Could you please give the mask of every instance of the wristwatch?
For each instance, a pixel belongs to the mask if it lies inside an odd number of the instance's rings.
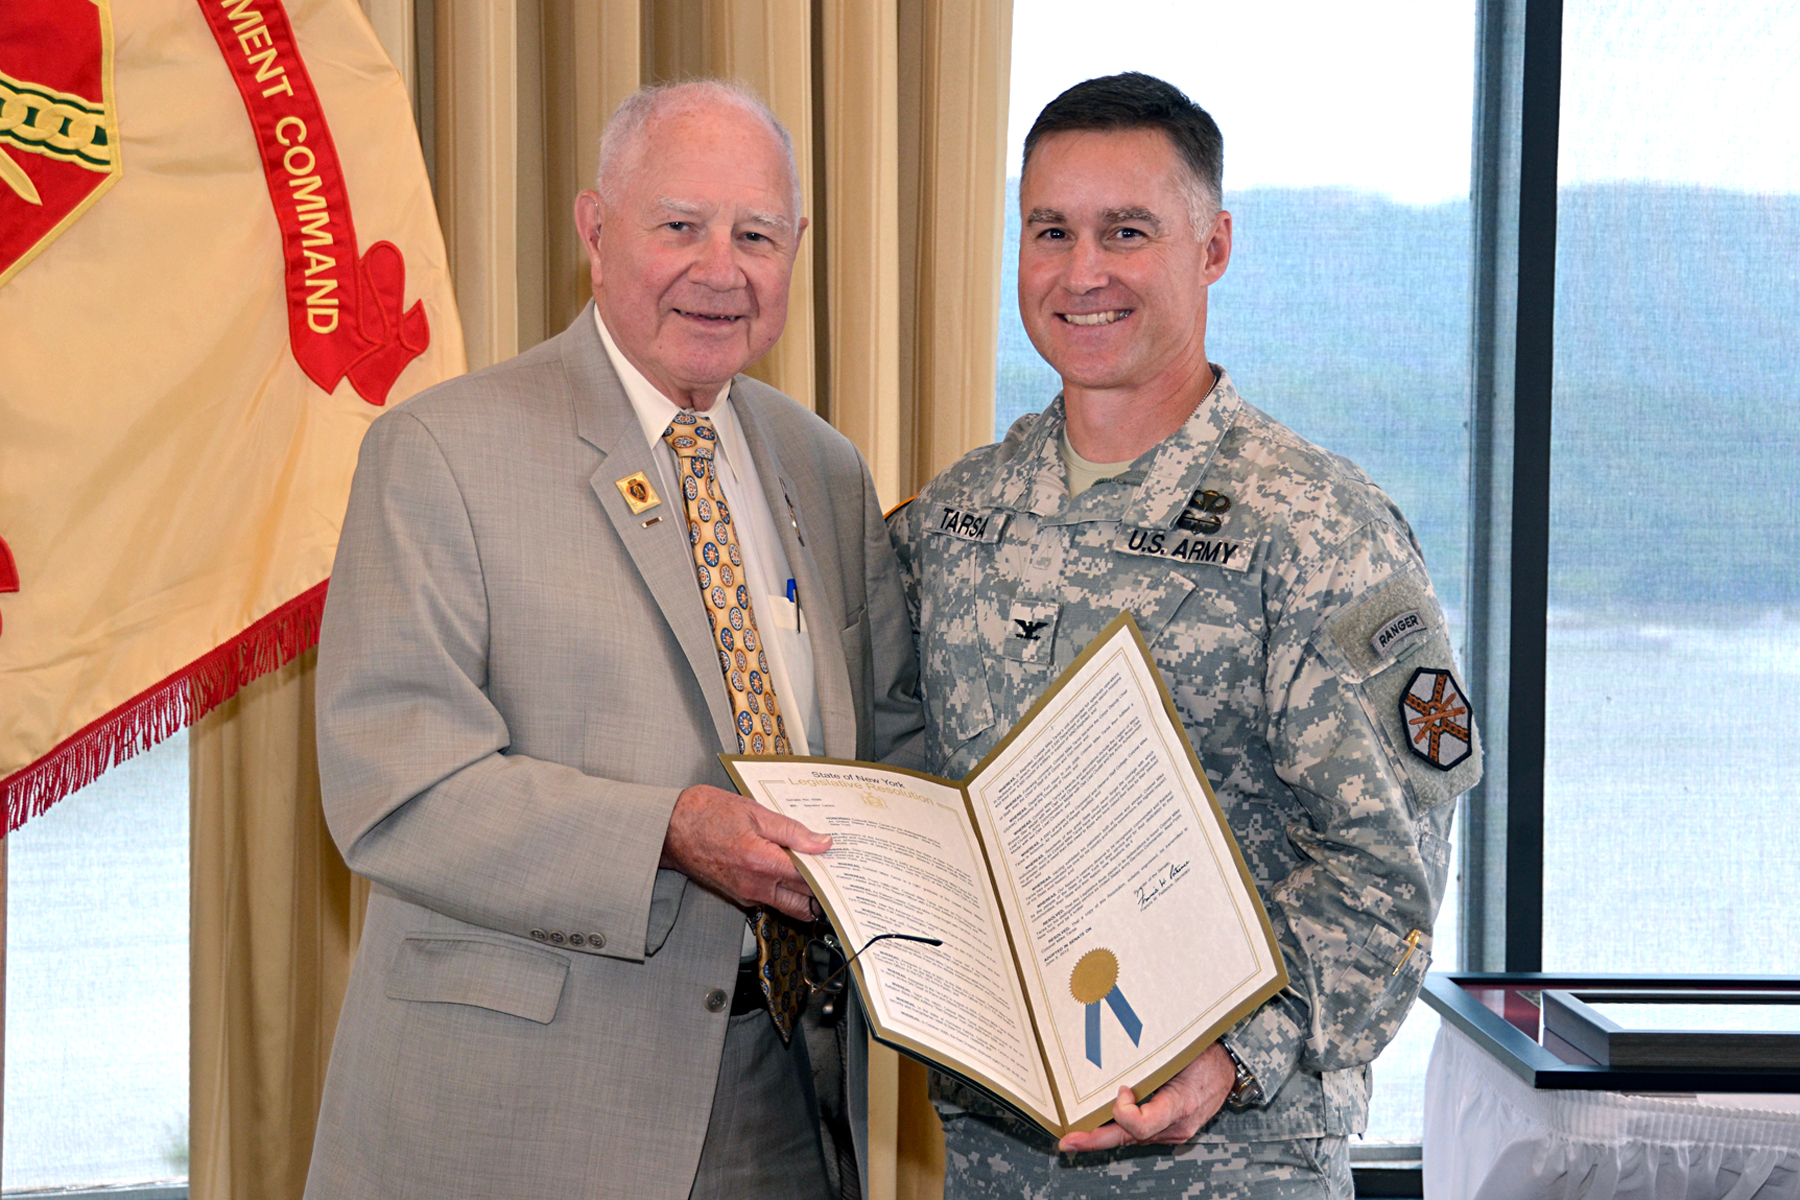
[[[1226,1106],[1235,1111],[1240,1111],[1252,1106],[1262,1099],[1261,1090],[1254,1075],[1238,1057],[1228,1044],[1220,1043],[1230,1059],[1235,1071],[1235,1079],[1234,1084],[1225,1101]]]

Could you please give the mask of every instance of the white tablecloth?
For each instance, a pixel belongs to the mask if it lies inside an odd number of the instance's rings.
[[[1668,1200],[1800,1200],[1800,1095],[1662,1095],[1533,1089],[1447,1021],[1441,1026],[1429,1063],[1424,1101],[1423,1174],[1426,1200],[1558,1200],[1622,1198]]]

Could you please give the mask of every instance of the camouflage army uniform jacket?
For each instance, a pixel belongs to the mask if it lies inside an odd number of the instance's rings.
[[[1480,745],[1456,682],[1445,622],[1411,529],[1386,495],[1351,462],[1312,445],[1244,401],[1221,370],[1216,387],[1181,428],[1118,475],[1071,499],[1060,454],[1063,401],[1016,423],[1003,442],[971,452],[890,517],[920,657],[930,770],[956,779],[966,775],[1114,615],[1129,608],[1142,630],[1273,921],[1292,984],[1222,1038],[1256,1077],[1261,1094],[1241,1112],[1227,1109],[1200,1131],[1202,1140],[1254,1141],[1358,1133],[1366,1126],[1370,1063],[1396,1032],[1428,970],[1433,921],[1446,885],[1452,800],[1479,779]],[[1436,704],[1438,733],[1410,749],[1415,716]],[[940,1076],[936,1096],[978,1110],[986,1103]]]

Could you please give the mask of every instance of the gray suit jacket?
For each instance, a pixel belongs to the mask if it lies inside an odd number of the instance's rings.
[[[743,922],[741,910],[657,863],[676,794],[694,782],[730,786],[716,755],[735,744],[725,687],[696,584],[679,497],[634,516],[614,483],[640,470],[657,479],[646,441],[601,344],[589,308],[564,333],[516,359],[433,388],[376,420],[362,446],[325,612],[318,681],[318,751],[327,822],[350,867],[376,883],[331,1058],[306,1195],[310,1197],[686,1197],[709,1117],[727,1015],[708,1005],[709,994],[733,989]],[[915,663],[898,572],[868,472],[849,441],[782,394],[741,375],[731,391],[773,511],[784,517],[791,497],[798,529],[777,520],[809,625],[826,750],[832,757],[915,759],[922,718],[914,697]]]

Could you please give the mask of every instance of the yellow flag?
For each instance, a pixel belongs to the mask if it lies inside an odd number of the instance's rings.
[[[442,241],[405,90],[355,0],[142,0],[116,10],[105,0],[7,0],[0,8],[0,754],[0,804],[7,832],[116,763],[158,741],[313,644],[360,438],[382,408],[465,369],[463,348]]]

